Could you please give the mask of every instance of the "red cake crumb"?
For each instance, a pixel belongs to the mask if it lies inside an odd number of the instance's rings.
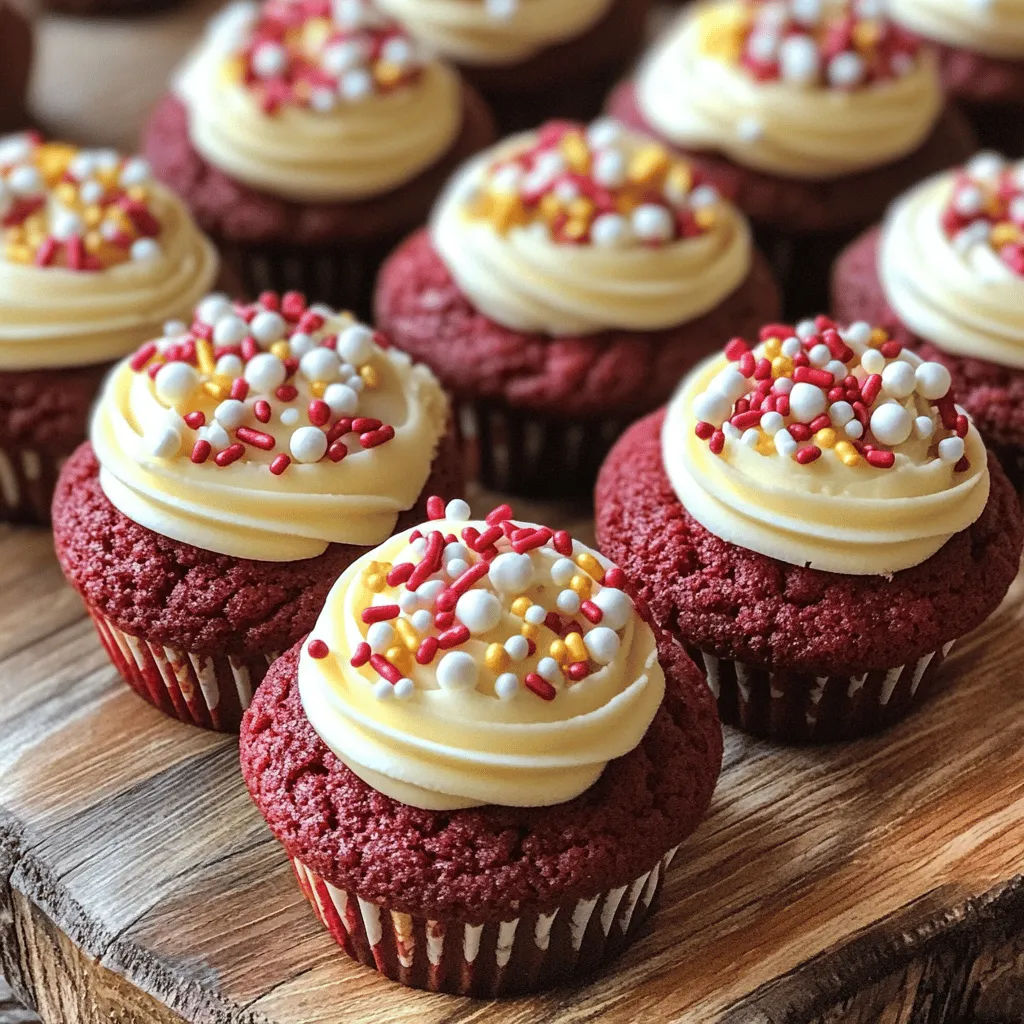
[[[443,812],[416,809],[380,794],[354,775],[320,740],[303,713],[296,682],[298,645],[273,664],[242,724],[241,767],[252,798],[287,851],[324,879],[369,901],[415,915],[472,923],[493,920],[590,896],[636,878],[695,829],[707,807],[721,766],[722,740],[714,701],[699,672],[677,645],[661,635],[658,652],[668,680],[666,698],[639,747],[610,763],[597,783],[572,801],[546,808],[485,807]]]

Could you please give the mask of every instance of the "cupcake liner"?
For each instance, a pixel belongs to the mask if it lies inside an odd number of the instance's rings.
[[[104,648],[125,682],[142,697],[166,714],[185,723],[217,731],[235,733],[239,731],[242,716],[251,701],[252,695],[278,654],[245,656],[188,652],[148,641],[128,634],[93,609],[88,610]]]
[[[548,498],[583,497],[591,494],[601,464],[617,438],[630,423],[632,418],[579,419],[547,417],[493,401],[479,400],[459,403],[457,410],[461,432],[469,450],[480,482],[488,489],[526,496]]]
[[[68,456],[62,455],[58,456],[28,448],[0,448],[0,520],[8,522],[44,525],[49,524],[53,494],[60,469]]]
[[[851,676],[815,676],[785,671],[774,671],[720,658],[686,644],[687,653],[705,670],[708,684],[717,699],[722,720],[756,736],[795,744],[820,743],[844,740],[882,730],[904,717],[913,707],[922,702],[955,641],[950,642],[913,662]]]
[[[380,906],[327,883],[296,858],[291,859],[298,883],[322,924],[350,957],[407,986],[452,994],[490,998],[536,990],[583,975],[622,950],[635,937],[655,902],[677,847],[665,854],[653,868],[629,883],[584,900],[570,901],[548,913],[529,911],[517,918],[481,924],[426,919]]]

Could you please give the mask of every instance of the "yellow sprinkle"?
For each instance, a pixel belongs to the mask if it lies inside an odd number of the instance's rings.
[[[539,210],[541,215],[547,223],[551,224],[562,214],[563,210],[560,200],[552,193],[548,193],[541,198],[539,205]]]
[[[360,367],[359,372],[360,376],[369,390],[375,390],[379,385],[379,375],[376,367],[367,364]]]
[[[579,197],[568,205],[568,213],[571,218],[586,220],[592,217],[595,211],[595,205],[591,200],[585,197]]]
[[[852,40],[856,48],[862,52],[869,51],[878,44],[881,34],[881,27],[878,21],[865,20],[857,23],[853,26],[851,32]]]
[[[530,623],[525,623],[525,621],[520,631],[521,635],[529,639],[536,641],[539,634],[539,627]]]
[[[779,356],[781,352],[781,340],[774,337],[767,340],[764,345],[764,353],[765,357],[771,360]]]
[[[33,263],[34,258],[33,250],[26,246],[22,245],[8,245],[5,252],[6,258],[11,262],[23,264]]]
[[[150,193],[148,187],[141,185],[137,185],[126,188],[126,192],[129,198],[138,202],[146,202],[150,197]]]
[[[508,662],[508,655],[502,644],[498,643],[490,643],[486,650],[484,659],[486,667],[496,673],[500,673],[506,666]]]
[[[83,212],[83,219],[86,225],[91,228],[97,227],[102,221],[104,216],[103,211],[99,206],[89,206]]]
[[[290,357],[291,353],[290,343],[283,339],[273,343],[270,347],[270,352],[279,359],[284,360]]]
[[[621,192],[615,199],[616,210],[621,214],[627,216],[631,215],[643,202],[642,196],[632,191],[627,190]]]
[[[575,560],[577,565],[592,577],[598,579],[602,578],[604,574],[604,570],[600,562],[591,554],[584,552],[577,556]]]
[[[814,438],[815,443],[822,449],[826,449],[834,447],[837,441],[837,435],[835,430],[831,428],[823,428],[815,433]]]
[[[714,227],[718,219],[718,210],[713,206],[708,206],[697,209],[693,214],[695,224],[703,230],[708,230]]]
[[[84,243],[86,250],[91,254],[95,254],[102,248],[104,241],[102,237],[98,232],[90,231],[85,235]],[[38,243],[33,239],[33,244],[38,248]]]
[[[570,581],[570,588],[580,596],[584,600],[590,597],[592,590],[592,580],[587,576],[577,574]]]
[[[76,204],[78,199],[78,188],[73,184],[65,182],[56,186],[54,190],[54,195],[55,199],[65,206],[72,206]]]
[[[860,461],[861,457],[855,448],[850,442],[844,440],[836,443],[834,451],[839,458],[846,466],[854,466]]]
[[[213,374],[215,370],[215,362],[213,352],[213,348],[210,342],[204,339],[197,339],[196,344],[196,353],[198,365],[201,372],[205,374]]]
[[[884,329],[875,327],[871,332],[869,339],[869,344],[873,347],[879,347],[884,344],[889,340],[889,335]]]
[[[571,632],[565,639],[565,644],[573,661],[577,662],[588,660],[588,653],[584,642],[582,636],[579,632]]]
[[[550,656],[560,664],[566,663],[568,659],[568,649],[566,644],[562,639],[557,639],[550,644],[549,651]]]
[[[375,573],[367,577],[366,584],[368,588],[375,593],[379,593],[383,591],[386,585],[386,579],[385,575],[379,573]]]
[[[998,249],[1005,245],[1015,243],[1019,241],[1021,237],[1021,231],[1017,226],[1011,222],[1002,222],[993,226],[990,233],[990,242],[992,246]]]
[[[779,355],[771,360],[772,378],[784,377],[788,377],[792,375],[794,368],[792,360],[788,357]]]
[[[395,646],[387,650],[385,657],[397,668],[405,674],[411,669],[411,663],[410,652],[402,647]]]
[[[762,432],[756,449],[759,454],[766,457],[770,457],[776,455],[776,450],[773,438]]]
[[[311,393],[314,398],[322,398],[327,386],[327,383],[322,381],[314,381],[310,383],[310,389]]]
[[[649,184],[667,173],[671,164],[671,159],[665,149],[657,145],[652,145],[644,147],[636,152],[630,160],[627,173],[629,180],[638,184]]]
[[[400,617],[392,622],[396,632],[399,636],[407,650],[414,653],[418,648],[420,644],[420,638],[416,631],[412,626],[408,619]]]
[[[528,609],[533,604],[528,596],[520,596],[513,601],[511,605],[512,614],[518,617],[523,617]]]
[[[562,229],[563,233],[568,237],[574,239],[581,239],[586,233],[589,226],[588,222],[584,220],[572,219],[567,222]]]
[[[672,166],[666,178],[666,187],[673,195],[684,196],[689,192],[692,186],[692,172],[688,164],[676,161]]]
[[[230,393],[229,387],[212,380],[204,382],[203,388],[210,396],[216,400],[221,401],[227,398]]]
[[[384,87],[389,87],[398,83],[401,79],[404,72],[400,65],[386,61],[379,61],[374,69],[374,77],[379,84]]]
[[[520,199],[517,195],[505,193],[491,196],[492,206],[490,218],[493,227],[500,233],[505,233],[515,226],[525,223],[527,219],[526,212]]]
[[[573,131],[566,134],[560,142],[561,153],[572,171],[581,174],[588,174],[590,170],[590,155],[589,148],[582,133]]]

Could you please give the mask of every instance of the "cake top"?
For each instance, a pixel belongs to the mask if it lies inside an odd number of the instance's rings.
[[[108,497],[122,512],[151,529],[210,550],[268,560],[287,560],[319,553],[330,543],[374,544],[390,533],[399,512],[413,506],[428,476],[437,445],[446,428],[447,404],[434,377],[352,316],[307,303],[300,293],[266,293],[254,303],[234,302],[217,293],[200,302],[191,323],[169,322],[162,338],[145,343],[113,372],[96,413],[92,432]],[[172,507],[184,501],[191,508],[180,518]],[[267,507],[249,507],[259,494]]]
[[[888,0],[888,7],[893,18],[925,38],[976,54],[1017,61],[1024,56],[1024,21],[1021,0],[976,0],[970,3],[963,0]]]
[[[708,530],[725,539],[782,560],[851,574],[885,574],[921,562],[981,515],[988,493],[987,456],[977,431],[954,397],[949,371],[940,363],[924,361],[878,328],[859,322],[843,329],[825,316],[795,325],[771,324],[762,329],[758,343],[733,338],[723,355],[703,363],[684,382],[671,405],[663,438],[667,471],[683,504]]]
[[[514,520],[509,506],[496,507],[484,520],[472,521],[467,503],[434,498],[427,504],[433,520],[390,540],[355,563],[336,584],[303,652],[298,679],[307,716],[325,741],[365,781],[403,802],[437,809],[486,803],[537,806],[573,798],[594,782],[607,762],[639,744],[661,700],[665,687],[651,631],[625,591],[625,574],[565,531]]]

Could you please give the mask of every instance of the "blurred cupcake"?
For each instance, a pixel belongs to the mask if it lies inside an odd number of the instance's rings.
[[[912,345],[924,358],[939,361],[950,370],[957,396],[1019,490],[1024,487],[1024,162],[1012,164],[995,154],[981,153],[964,167],[936,176],[915,187],[893,207],[883,225],[867,231],[838,258],[833,277],[833,305],[841,320],[859,313],[885,325],[901,342]]]
[[[557,495],[588,492],[608,446],[627,423],[665,401],[680,377],[722,337],[747,331],[778,313],[778,293],[764,259],[752,249],[747,221],[688,165],[657,146],[606,121],[590,127],[554,121],[536,132],[513,137],[469,164],[457,176],[435,209],[429,230],[417,231],[382,268],[376,299],[377,320],[399,346],[431,366],[459,403],[464,433],[478,441],[484,483],[514,493]]]
[[[464,502],[431,505],[442,518],[393,538],[352,565],[333,588],[309,639],[274,664],[242,724],[241,767],[252,798],[283,845],[313,910],[349,956],[408,986],[488,998],[547,987],[590,973],[643,931],[670,862],[708,806],[721,764],[722,741],[712,696],[681,648],[646,623],[624,591],[624,574],[566,533],[511,520],[508,505],[473,523]]]
[[[494,138],[491,116],[482,101],[446,64],[423,57],[402,30],[362,1],[332,4],[325,0],[271,0],[263,5],[236,4],[216,18],[199,48],[177,77],[175,89],[159,103],[146,132],[145,149],[158,175],[178,192],[242,278],[246,291],[301,289],[342,307],[366,311],[376,268],[400,237],[422,222],[452,169]]]
[[[31,24],[21,11],[4,0],[0,0],[0,133],[26,127],[28,120],[26,109],[26,100],[33,53],[33,34]]]
[[[390,536],[404,513],[421,519],[426,492],[458,493],[461,482],[458,450],[449,431],[448,402],[433,376],[351,317],[289,295],[264,294],[256,305],[244,305],[213,294],[201,302],[190,325],[170,325],[166,336],[143,346],[111,372],[92,419],[89,443],[83,444],[62,469],[53,508],[56,550],[65,575],[82,597],[108,653],[129,686],[168,714],[204,727],[237,732],[241,715],[271,661],[309,631],[334,580],[365,550]]]
[[[657,620],[704,666],[724,720],[754,734],[790,742],[818,742],[849,738],[888,726],[924,699],[954,642],[992,614],[1018,572],[1024,522],[1013,488],[957,402],[944,366],[920,358],[863,321],[841,330],[822,316],[790,330],[773,324],[750,346],[738,339],[688,377],[666,410],[639,423],[621,439],[602,470],[597,490],[597,532],[602,551],[622,565]]]
[[[891,16],[935,46],[938,51],[943,83],[948,93],[968,115],[982,143],[1019,156],[1024,152],[1024,22],[1017,0],[969,3],[958,0],[888,0]]]
[[[214,251],[172,192],[152,182],[145,160],[42,141],[34,133],[0,137],[0,521],[46,523],[59,465],[85,439],[89,407],[110,364],[161,330],[165,322],[185,316],[215,281],[219,265]]]
[[[596,115],[606,94],[635,58],[644,39],[650,0],[378,0],[379,6],[407,26],[411,33],[439,54],[457,64],[465,78],[474,84],[491,103],[503,132],[526,130],[551,117],[590,119]]]
[[[878,220],[890,200],[924,176],[968,158],[974,147],[973,135],[960,113],[945,106],[935,57],[907,32],[879,15],[876,0],[789,0],[785,2],[714,0],[689,9],[653,51],[634,80],[618,88],[608,110],[628,125],[648,131],[692,156],[698,168],[748,215],[784,280],[788,305],[800,315],[825,305],[829,263],[855,232]]]

